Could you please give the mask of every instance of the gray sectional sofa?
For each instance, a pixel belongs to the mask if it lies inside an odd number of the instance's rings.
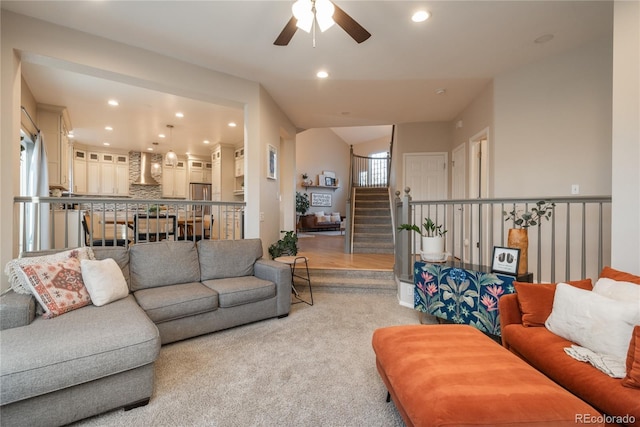
[[[43,426],[62,425],[120,407],[128,409],[148,403],[153,392],[154,366],[161,345],[227,328],[269,318],[287,316],[290,310],[291,274],[289,266],[262,258],[262,244],[258,238],[236,241],[162,242],[132,245],[128,250],[120,247],[93,248],[96,259],[112,258],[119,264],[131,292],[127,297],[100,307],[89,305],[48,320],[36,315],[37,304],[32,296],[10,292],[0,297],[0,419],[3,426]]]

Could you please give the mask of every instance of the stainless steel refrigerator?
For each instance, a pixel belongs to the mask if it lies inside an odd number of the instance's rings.
[[[211,191],[211,184],[199,183],[190,183],[190,200],[195,201],[201,200],[204,201],[211,201],[212,194]],[[193,204],[193,210],[195,217],[201,217],[204,215],[210,215],[210,206],[204,206],[200,204]]]

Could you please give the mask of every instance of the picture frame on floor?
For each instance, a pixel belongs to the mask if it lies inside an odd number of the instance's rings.
[[[492,264],[491,271],[495,273],[501,273],[516,276],[518,271],[518,266],[520,258],[520,250],[521,249],[495,246],[493,250]]]

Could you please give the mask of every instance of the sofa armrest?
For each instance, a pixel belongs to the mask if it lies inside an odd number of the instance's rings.
[[[283,316],[289,313],[291,305],[291,291],[292,279],[290,267],[286,264],[267,259],[262,258],[257,260],[254,266],[254,275],[258,278],[274,282],[276,286],[277,308],[277,316]]]
[[[32,295],[22,294],[18,294],[11,290],[0,297],[0,330],[4,330],[27,325],[31,323],[35,317],[36,306],[35,299]]]
[[[499,299],[498,304],[501,329],[510,324],[522,324],[522,313],[521,313],[517,297],[517,294],[508,294],[504,295]]]

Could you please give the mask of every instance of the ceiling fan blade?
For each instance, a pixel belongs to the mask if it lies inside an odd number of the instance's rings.
[[[357,43],[361,43],[367,40],[371,35],[370,33],[351,17],[334,3],[335,10],[333,17],[334,21],[348,33]]]
[[[274,42],[274,45],[281,46],[286,46],[291,40],[297,29],[297,22],[296,18],[292,16],[291,18],[285,26],[280,34]]]

